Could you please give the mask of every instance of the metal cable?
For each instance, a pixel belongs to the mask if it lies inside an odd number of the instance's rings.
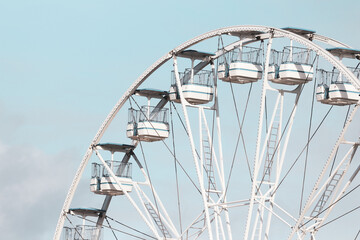
[[[142,141],[139,141],[140,147],[143,157],[145,165],[146,171],[148,175],[149,180],[152,193],[154,202],[155,204],[156,209],[158,214],[157,214],[159,218],[161,224],[164,226],[164,224],[161,218],[161,215],[158,206],[156,198],[154,191],[153,185],[151,179],[147,163],[144,152],[142,144]],[[161,231],[163,235],[165,238],[166,240],[166,235],[164,231]]]
[[[274,150],[272,157],[269,162],[269,165],[272,166],[274,159],[275,156],[282,140],[285,132],[286,131],[288,126],[290,122],[291,117],[295,110],[295,106],[296,106],[295,104],[291,112],[283,130],[281,133],[280,139],[279,140]],[[259,186],[257,188],[256,194],[258,194],[260,190],[260,188],[264,180],[265,180],[266,173],[264,170],[264,173],[260,182]],[[300,92],[298,96],[300,97],[301,94],[304,87],[305,86],[302,86]]]
[[[271,195],[272,197],[274,193],[275,194],[278,189],[288,175],[295,165],[300,158],[302,154],[306,148],[310,143],[312,139],[319,129],[323,123],[325,119],[326,119],[333,107],[334,106],[331,106],[328,111],[325,115],[324,117],[314,132],[309,140],[303,148],[302,150],[289,169],[285,175],[279,183],[277,187]]]
[[[230,179],[232,172],[235,159],[239,142],[241,136],[244,149],[245,156],[247,161],[247,164],[251,181],[253,181],[251,171],[251,169],[246,149],[245,142],[242,132],[242,128],[246,114],[249,100],[253,84],[251,82],[250,86],[246,103],[242,120],[240,121],[238,110],[234,94],[232,83],[230,81],[230,86],[232,94],[233,101],[236,113],[238,123],[240,130],[237,141],[233,158],[229,175],[225,192],[225,197],[228,188]],[[222,48],[220,48],[224,51],[225,50],[223,40],[221,36],[219,36],[220,40],[221,40]],[[226,57],[225,53],[224,55],[223,53],[224,57],[225,64],[227,64]],[[220,49],[219,45],[221,44],[218,41],[218,50]],[[263,42],[264,41],[260,42],[263,43]]]
[[[153,196],[153,198],[158,215],[159,219],[161,224],[164,225],[162,221],[160,213],[157,202],[154,191],[153,186],[151,179],[151,177],[148,168],[147,163],[144,152],[142,144],[142,141],[138,140],[143,157],[147,174],[149,179],[151,191]],[[147,118],[146,114],[144,113],[135,100],[131,97],[139,108],[140,112]],[[165,234],[166,233],[162,232],[165,238],[166,238]],[[147,121],[152,125],[148,118]],[[130,103],[132,106],[131,102],[130,100]],[[152,127],[155,129],[153,126]],[[155,131],[157,132],[156,129]],[[159,135],[158,132],[157,134]]]
[[[107,218],[117,223],[118,223],[118,224],[130,229],[146,236],[151,238],[155,239],[157,239],[147,234],[136,229],[131,227],[116,220],[108,216],[106,216]]]
[[[118,238],[117,238],[115,233],[109,222],[107,218],[105,217],[106,222],[108,223],[109,227],[111,230],[116,240],[118,240]]]
[[[73,227],[74,229],[78,234],[81,238],[83,240],[85,240],[79,232],[76,227],[71,221],[68,217],[66,213],[65,216],[69,222]],[[82,218],[80,216],[77,217]],[[84,219],[83,217],[82,219]]]
[[[173,102],[172,101],[172,105],[173,105],[178,117],[182,124],[185,131],[187,135],[188,137],[189,135],[187,131],[186,126],[185,126],[181,117],[175,106]],[[198,158],[200,159],[200,156],[196,148],[195,151],[196,153]],[[202,166],[206,173],[207,174],[208,174],[207,169],[206,170],[205,166]],[[200,194],[201,194],[201,191],[196,187]],[[211,182],[213,185],[214,187],[214,184],[215,183]],[[193,183],[194,185],[195,187],[195,183]]]
[[[144,240],[148,240],[147,239],[140,237],[137,236],[126,232],[120,230],[115,228],[112,228],[113,230],[124,234],[132,237]],[[88,219],[84,219],[87,221],[92,223],[96,223],[97,222]],[[153,237],[144,233],[142,233],[142,234],[146,235],[151,238],[153,239],[157,239]],[[103,225],[103,227],[111,229],[110,228],[110,227]],[[82,219],[80,216],[76,216],[78,217]],[[142,232],[138,231],[139,232],[141,233]],[[83,240],[85,240],[84,238]]]
[[[177,164],[176,159],[175,142],[174,128],[173,124],[173,121],[172,108],[170,103],[170,112],[171,120],[172,138],[173,145],[174,161],[174,167],[176,179],[177,196],[178,206],[178,211],[180,228],[181,236],[183,231],[182,228],[181,209],[180,198],[179,186],[178,177]]]
[[[316,218],[321,214],[327,210],[331,207],[336,204],[341,200],[347,196],[355,190],[360,186],[360,184],[359,184],[352,189],[337,200],[331,204],[326,208],[324,209],[315,216],[312,217],[306,222],[300,226],[298,227],[300,228],[302,227],[311,221]]]
[[[301,198],[299,210],[299,214],[301,214],[302,205],[304,192],[306,176],[307,166],[308,161],[309,145],[307,145],[306,148],[306,155],[305,159],[304,168],[303,178],[302,185]],[[314,105],[315,96],[316,88],[316,84],[317,80],[315,77],[313,88],[312,100],[310,117],[309,121],[309,125],[308,132],[307,141],[309,142],[311,132],[313,115]],[[318,67],[318,60],[317,62],[317,69]]]
[[[360,206],[357,207],[339,216],[324,224],[318,228],[317,229],[317,230],[337,220],[347,215],[356,210],[360,208]]]
[[[272,165],[274,158],[282,140],[285,132],[290,122],[291,117],[295,110],[295,106],[296,106],[295,104],[290,114],[286,124],[283,131],[282,130],[281,136],[272,156],[271,161],[270,159],[269,165]],[[257,195],[260,190],[260,188],[265,178],[266,172],[263,173],[262,179],[257,189],[256,193]],[[296,103],[298,102],[305,85],[306,84],[302,84],[302,85],[299,92],[297,96]],[[318,57],[318,54],[314,59],[313,63],[310,65],[313,67]],[[309,76],[309,72],[306,78],[306,80],[307,80]],[[271,194],[272,196],[274,195],[272,194]]]
[[[201,195],[201,192],[199,188],[197,187],[195,183],[190,176],[186,171],[185,169],[177,158],[176,159],[176,160],[179,165],[186,175],[191,182]],[[173,153],[169,147],[165,142],[164,140],[161,140],[167,149],[173,157],[175,157]],[[139,105],[131,95],[131,98],[128,99],[133,99],[133,100],[139,109],[140,109],[140,106]],[[148,121],[150,120],[148,119],[147,119]],[[177,112],[176,108],[175,109]]]
[[[143,157],[147,174],[149,179],[151,191],[152,192],[153,198],[160,222],[164,227],[164,224],[161,218],[161,215],[159,209],[154,191],[153,185],[151,179],[147,163],[144,152],[142,144],[142,141],[138,140]],[[142,110],[138,104],[132,96],[131,95],[131,99],[133,99],[133,100],[138,107],[141,113],[146,117],[147,121],[151,124],[152,128],[156,131],[156,133],[160,136],[159,134],[152,124],[150,120]],[[161,231],[164,237],[166,238],[166,235],[164,231]],[[161,141],[167,146],[163,140]],[[131,100],[130,103],[131,105]]]
[[[176,108],[175,104],[172,102],[170,103],[172,104],[174,108],[181,123],[187,135],[188,135],[188,133],[185,125],[182,119],[181,118],[180,114],[179,113]]]
[[[336,151],[332,164],[329,174],[329,176],[331,176],[333,168],[335,164],[339,149],[339,145],[336,150]],[[348,115],[350,111],[350,105],[349,105],[346,116],[344,121],[343,128],[345,127],[347,121]]]
[[[357,239],[360,234],[360,229],[354,239],[354,240],[358,240]]]
[[[252,177],[250,164],[246,148],[245,141],[242,130],[247,110],[248,105],[252,90],[253,83],[250,84],[250,86],[248,94],[246,103],[242,120],[240,121],[238,112],[235,98],[232,85],[231,82],[230,83],[232,94],[234,105],[234,106],[236,110],[237,117],[240,130],[239,135],[241,135],[242,142],[246,159],[250,177],[251,181],[253,181],[253,177]]]
[[[356,66],[353,72],[355,72],[358,68],[360,64],[360,61]]]
[[[141,109],[139,105],[133,97],[131,95],[131,98],[135,103],[141,112],[146,118],[150,123],[152,125],[150,121],[146,115]],[[144,154],[141,141],[139,141],[142,153],[144,158],[146,169],[149,175],[149,173],[147,165],[145,158],[145,154]],[[174,156],[176,160],[179,164],[181,166],[179,162],[174,155],[174,154],[170,149],[168,145],[163,141],[165,140],[161,140],[164,144],[170,153]],[[201,191],[200,191],[187,173],[183,167],[182,168],[191,181],[201,195]],[[156,205],[157,210],[158,208],[157,203],[154,196],[155,203]],[[153,188],[152,183],[151,185],[151,189],[153,192]],[[159,214],[160,223],[162,221]],[[198,158],[199,156],[199,155],[197,151],[196,151]],[[151,183],[150,175],[149,177],[150,183]],[[165,238],[165,234],[163,232],[164,236]],[[217,195],[219,196],[218,192]],[[213,183],[212,183],[213,185],[215,184]],[[178,115],[180,118],[179,114]],[[154,193],[152,194],[154,195]],[[159,213],[159,210],[158,211]]]
[[[225,194],[225,197],[229,186],[231,175],[232,177],[232,172],[236,156],[238,146],[240,139],[240,135],[242,138],[242,139],[244,150],[246,156],[247,164],[251,181],[253,181],[253,177],[252,177],[250,165],[249,160],[247,154],[245,143],[242,132],[242,127],[244,123],[245,118],[247,111],[247,109],[251,93],[253,84],[251,82],[250,86],[246,103],[242,120],[241,123],[239,117],[236,103],[233,92],[232,85],[230,84],[232,92],[234,104],[235,107],[238,120],[238,122],[240,130],[237,141],[234,153],[230,170],[226,188],[224,196]]]

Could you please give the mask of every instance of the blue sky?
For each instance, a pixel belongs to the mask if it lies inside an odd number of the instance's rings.
[[[112,0],[102,1],[88,0],[68,1],[24,0],[0,1],[0,157],[2,165],[0,179],[7,186],[0,191],[0,207],[6,211],[0,211],[0,229],[4,238],[10,240],[23,238],[25,234],[31,236],[26,239],[51,239],[63,200],[81,158],[100,125],[116,102],[135,79],[156,60],[171,49],[191,38],[217,28],[234,25],[261,25],[279,27],[292,26],[315,30],[319,33],[344,42],[356,48],[360,48],[359,14],[360,2],[356,0],[334,1],[317,0],[291,1],[280,0],[266,1],[203,1],[118,1]]]

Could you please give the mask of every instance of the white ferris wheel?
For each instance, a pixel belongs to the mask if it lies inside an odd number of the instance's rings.
[[[288,27],[281,29],[263,26],[234,26],[215,30],[196,37],[171,50],[152,65],[135,81],[115,105],[96,134],[78,168],[62,208],[53,240],[97,239],[247,239],[356,239],[360,233],[359,218],[359,180],[360,160],[358,152],[360,129],[358,112],[360,95],[360,52],[343,43],[308,30]],[[87,198],[75,197],[89,191]]]

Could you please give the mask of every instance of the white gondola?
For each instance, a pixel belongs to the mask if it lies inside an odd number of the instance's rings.
[[[344,105],[349,105],[357,103],[360,99],[360,91],[355,88],[352,84],[343,79],[339,76],[339,72],[329,72],[322,70],[318,70],[318,74],[320,79],[322,83],[318,85],[316,93],[316,99],[320,102],[326,104],[343,106]],[[329,86],[325,82],[332,82]]]
[[[351,83],[347,82],[348,83],[335,83],[330,85],[329,90],[329,98],[338,103],[338,105],[347,105],[357,103],[360,99],[360,91],[357,90]]]
[[[191,69],[187,69],[184,73],[179,73],[180,80],[184,97],[190,104],[205,104],[210,102],[213,98],[213,91],[214,93],[213,84],[213,76],[212,71],[202,70],[195,74],[192,74]],[[169,97],[170,101],[174,101],[175,102],[180,103],[180,96],[177,87],[176,83],[175,74],[172,70],[172,84],[169,91]]]
[[[169,136],[168,111],[166,108],[158,109],[156,107],[148,106],[143,106],[140,110],[136,110],[131,108],[129,110],[129,119],[127,127],[127,137],[133,140],[137,140],[149,142],[158,141],[165,139]]]
[[[360,99],[360,91],[355,88],[351,83],[332,83],[329,87],[325,84],[322,84],[317,87],[317,93],[316,97],[319,102],[326,104],[343,106],[344,105],[349,105],[357,103]]]
[[[313,52],[305,48],[294,47],[290,46],[291,47],[285,47],[282,53],[282,59],[280,64],[275,60],[269,67],[268,76],[268,80],[278,84],[295,85],[306,83],[313,79]],[[273,58],[276,58],[275,55],[280,53],[276,51],[272,51]]]
[[[229,66],[229,73],[226,77],[226,65],[220,66],[220,70],[225,69],[225,74],[223,78],[219,78],[224,81],[243,84],[257,81],[262,78],[262,74],[263,72],[261,60],[262,58],[262,49],[258,48],[244,46],[244,47],[237,48],[232,51],[232,57],[231,62]]]
[[[235,61],[237,62],[233,62],[230,64],[229,73],[229,81],[235,83],[245,84],[246,83],[255,82],[262,78],[262,65],[260,64],[250,63],[239,61]]]
[[[116,179],[110,175],[106,169],[102,164],[94,163],[92,165],[92,176],[90,184],[90,190],[96,194],[116,196],[117,195],[123,195],[125,190],[127,192],[132,192],[133,182],[131,176],[131,163],[122,163],[118,161],[107,161],[108,166],[112,169],[116,176]],[[121,187],[117,182],[118,180],[121,184]]]

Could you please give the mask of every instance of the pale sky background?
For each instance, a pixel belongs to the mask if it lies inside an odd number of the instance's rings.
[[[61,0],[0,0],[0,162],[0,181],[2,185],[0,192],[0,225],[1,239],[11,240],[20,239],[39,240],[52,239],[58,217],[67,191],[77,168],[88,146],[100,125],[116,102],[136,78],[157,59],[176,46],[196,36],[211,30],[232,25],[261,25],[279,27],[290,26],[315,30],[320,34],[334,38],[356,48],[360,49],[360,0],[314,0],[292,1],[279,0],[237,1],[190,0],[176,1],[159,1],[79,0],[75,1]]]

